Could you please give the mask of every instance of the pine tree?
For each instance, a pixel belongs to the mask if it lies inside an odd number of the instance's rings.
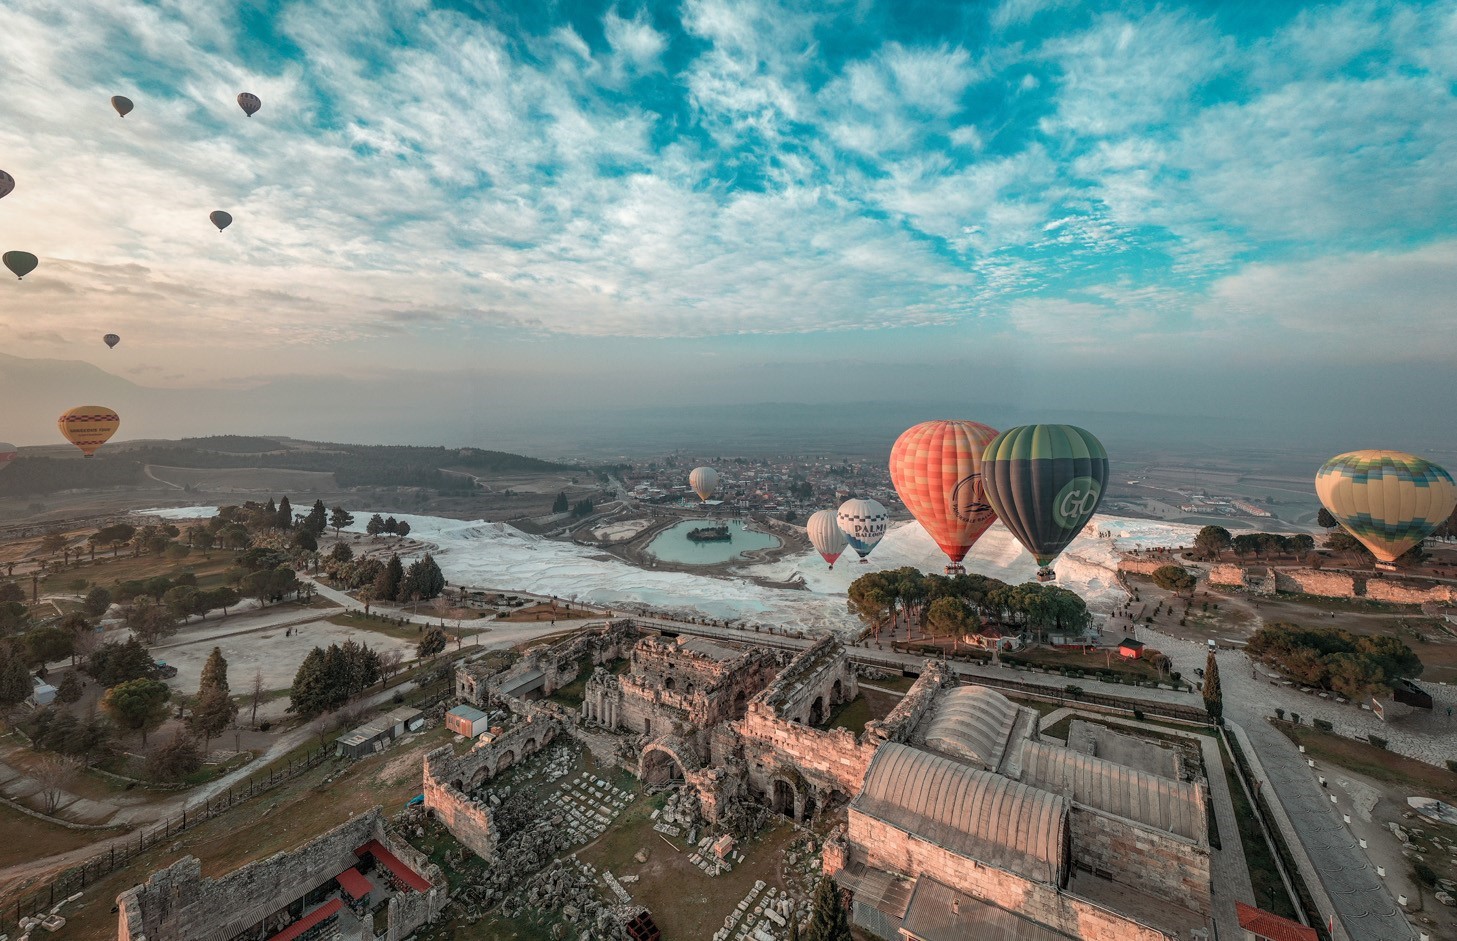
[[[329,526],[335,530],[337,537],[342,529],[351,525],[354,521],[353,515],[341,507],[335,507],[331,512],[328,520]]]
[[[346,655],[339,645],[332,643],[324,653],[324,663],[323,670],[327,694],[326,708],[332,709],[344,703],[350,697],[351,669]]]
[[[383,532],[389,534],[396,534],[398,527],[398,522],[395,517],[390,516],[383,522]]]
[[[1206,710],[1213,721],[1217,726],[1222,724],[1222,713],[1223,705],[1221,684],[1215,652],[1211,650],[1208,655],[1206,664],[1203,690],[1203,694]]]
[[[30,675],[23,658],[19,651],[11,649],[0,649],[0,708],[12,707],[24,701],[32,694],[33,688]]]
[[[220,648],[215,646],[206,661],[202,671],[199,687],[199,695],[213,687],[221,688],[225,693],[230,689],[227,677],[227,662],[221,653]]]
[[[83,687],[77,670],[73,669],[65,674],[57,691],[57,698],[60,702],[69,704],[77,702],[83,694]]]
[[[404,567],[397,554],[393,554],[384,569],[376,580],[375,585],[374,597],[378,600],[392,602],[400,600],[400,595],[404,580]]]
[[[271,525],[277,518],[277,507],[271,495],[262,513]]]
[[[805,941],[853,941],[848,918],[840,897],[840,893],[832,878],[823,876],[816,891],[810,921],[804,935]]]
[[[320,647],[314,647],[306,656],[298,668],[291,688],[289,711],[305,716],[312,716],[327,709],[330,699],[327,677],[325,671],[325,653]]]
[[[552,509],[552,513],[564,513],[568,511],[569,507],[569,501],[565,491],[560,491],[553,504]]]
[[[315,502],[307,516],[304,524],[316,538],[326,532],[328,521],[328,511],[320,498]]]
[[[376,512],[368,521],[366,527],[366,533],[372,536],[376,536],[384,532],[385,522],[381,515]]]
[[[292,507],[288,496],[284,494],[279,503],[277,513],[277,527],[284,530],[291,529],[294,524]]]

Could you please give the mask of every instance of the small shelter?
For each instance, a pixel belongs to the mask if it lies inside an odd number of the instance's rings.
[[[424,725],[424,719],[421,710],[411,707],[400,707],[382,715],[336,739],[336,754],[353,759],[361,758],[380,750],[406,733],[417,731]]]
[[[445,727],[450,731],[468,738],[474,738],[489,729],[489,719],[486,713],[469,705],[459,705],[445,712]]]
[[[1119,657],[1130,659],[1137,659],[1141,658],[1145,646],[1142,642],[1132,638],[1126,637],[1120,642],[1118,649]]]

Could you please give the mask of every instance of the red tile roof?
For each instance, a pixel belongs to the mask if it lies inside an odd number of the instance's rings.
[[[268,940],[271,941],[292,941],[304,933],[340,911],[343,907],[343,902],[337,898],[307,914]]]
[[[386,868],[413,890],[420,892],[427,892],[432,888],[431,884],[390,852],[378,840],[372,840],[355,850],[356,856],[362,857],[367,853],[373,855],[378,863]]]
[[[337,880],[343,890],[351,899],[356,900],[362,899],[372,891],[373,887],[361,872],[356,868],[351,867],[338,875]]]
[[[1242,928],[1270,941],[1318,941],[1318,936],[1315,930],[1299,923],[1259,909],[1236,900],[1236,909],[1239,924]]]

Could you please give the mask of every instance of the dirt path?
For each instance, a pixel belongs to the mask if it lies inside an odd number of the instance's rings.
[[[144,465],[144,472],[145,476],[166,486],[179,490],[185,490],[183,486],[164,479],[159,477],[154,474],[151,465]]]

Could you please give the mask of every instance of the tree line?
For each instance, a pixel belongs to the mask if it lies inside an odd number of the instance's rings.
[[[1273,667],[1296,682],[1338,693],[1354,701],[1389,693],[1393,682],[1418,677],[1424,668],[1419,656],[1403,641],[1390,635],[1358,635],[1339,628],[1306,628],[1290,623],[1278,622],[1261,627],[1245,647],[1249,656]]]
[[[297,670],[291,687],[289,711],[306,718],[337,709],[378,681],[385,683],[402,665],[402,656],[397,649],[382,654],[368,646],[349,639],[342,644],[331,644],[326,648],[316,646],[307,654]]]
[[[1031,582],[1013,585],[986,576],[970,573],[951,576],[924,573],[912,566],[867,574],[858,577],[848,588],[849,610],[869,625],[877,638],[882,628],[903,613],[909,622],[924,626],[928,622],[949,632],[952,637],[977,629],[986,622],[1017,628],[1029,628],[1045,636],[1049,633],[1082,633],[1092,622],[1083,598],[1066,589]]]

